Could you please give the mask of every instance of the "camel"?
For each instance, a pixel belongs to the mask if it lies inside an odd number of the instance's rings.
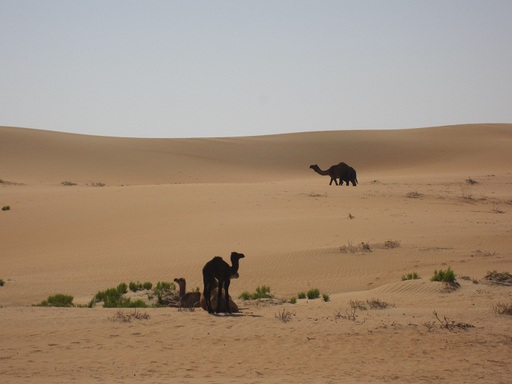
[[[320,169],[318,165],[314,164],[309,167],[317,173],[321,175],[325,175],[330,176],[331,179],[329,185],[332,185],[333,180],[335,183],[335,185],[343,185],[343,181],[345,181],[348,187],[350,181],[354,187],[358,183],[356,175],[356,171],[345,163],[343,162],[332,166],[325,170]],[[339,184],[338,183],[337,179],[339,179]]]
[[[215,288],[211,291],[210,296],[210,300],[213,311],[222,312],[227,312],[226,299],[222,297],[219,308],[218,305],[218,291],[217,282],[215,279]],[[233,301],[230,296],[229,303],[230,309],[232,313],[238,313],[239,311],[238,305]],[[208,310],[205,297],[201,293],[200,303],[200,307],[204,310]],[[231,279],[237,278],[239,277],[238,273],[235,275],[231,276]]]
[[[223,260],[221,256],[216,256],[211,260],[205,264],[202,271],[203,275],[204,288],[203,295],[206,302],[207,309],[210,314],[214,312],[211,301],[211,294],[215,287],[215,283],[218,282],[218,290],[217,303],[221,303],[223,289],[225,293],[227,312],[231,314],[231,309],[229,303],[229,286],[231,277],[238,273],[239,265],[239,259],[244,258],[246,255],[232,251],[231,256],[231,266]],[[220,305],[215,308],[215,312],[220,312]]]
[[[185,308],[198,307],[200,306],[201,292],[186,292],[186,282],[185,278],[175,278],[174,280],[178,285],[180,289],[179,295],[180,299],[180,303],[181,307]]]

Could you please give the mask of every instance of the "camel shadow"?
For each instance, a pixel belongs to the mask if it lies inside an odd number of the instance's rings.
[[[230,313],[232,314],[226,313],[211,313],[211,315],[216,317],[219,318],[243,318],[247,317],[260,318],[264,316],[260,315],[256,315],[252,313],[243,313],[240,312],[236,313]]]

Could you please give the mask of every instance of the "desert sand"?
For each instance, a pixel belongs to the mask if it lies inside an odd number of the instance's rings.
[[[5,383],[313,383],[508,383],[512,381],[512,315],[496,314],[496,304],[512,304],[512,286],[493,284],[485,278],[489,271],[512,272],[512,124],[481,124],[404,130],[311,132],[270,136],[198,139],[137,139],[89,136],[0,126],[0,206],[10,208],[0,211],[0,286],[0,382]],[[230,293],[241,309],[239,313],[211,315],[201,309],[190,311],[167,307],[139,309],[148,318],[117,321],[119,315],[134,314],[134,309],[86,308],[96,292],[132,281],[171,281],[176,277],[186,277],[189,289],[202,288],[202,266],[216,254],[227,260],[232,251],[243,252],[238,279],[231,282]],[[324,169],[343,160],[357,170],[358,186],[329,186],[329,178],[308,169],[312,163]],[[73,295],[76,307],[64,308],[33,306],[57,293]],[[240,301],[238,295],[264,285],[269,287],[276,300]],[[444,283],[430,281],[435,270],[453,269],[460,287],[451,291]],[[317,289],[329,299],[289,300],[311,289]],[[385,309],[372,309],[367,302],[384,302]],[[402,281],[402,276],[416,271],[420,278]]]

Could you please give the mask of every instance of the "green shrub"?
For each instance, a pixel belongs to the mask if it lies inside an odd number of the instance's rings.
[[[306,294],[305,292],[301,292],[299,293],[298,294],[298,299],[304,299],[306,298]]]
[[[5,284],[4,280],[2,279],[0,279],[0,286],[4,286]]]
[[[251,293],[250,293],[246,291],[242,292],[239,296],[239,299],[246,301],[247,300],[251,300],[252,298],[252,297]]]
[[[125,284],[127,283],[120,283],[117,288],[117,290],[120,294],[124,294],[127,293],[128,289],[127,285]]]
[[[176,288],[175,284],[171,282],[159,282],[161,281],[157,282],[156,289],[157,291],[162,290],[175,290]]]
[[[150,282],[147,282],[143,283],[143,288],[146,290],[151,290],[152,288],[152,283]]]
[[[324,301],[325,302],[331,301],[330,300],[330,296],[327,294],[323,294],[322,297]]]
[[[456,279],[456,276],[453,270],[452,271],[450,267],[445,271],[446,270],[435,270],[434,275],[431,279],[431,281],[437,281],[441,282],[454,283]]]
[[[273,296],[270,292],[270,287],[263,285],[264,286],[259,286],[257,287],[255,292],[254,293],[244,292],[239,296],[239,299],[244,300],[255,300],[265,298],[272,298]]]
[[[136,283],[132,281],[132,282],[129,283],[129,287],[130,291],[135,292],[142,290],[142,284],[139,282]]]
[[[40,306],[57,307],[68,307],[73,306],[73,296],[61,294],[57,294],[55,295],[49,296],[47,300],[43,300],[40,305]]]
[[[296,297],[292,297],[290,300],[291,305],[292,304],[296,304],[297,300],[297,298]]]
[[[408,273],[407,275],[403,275],[401,279],[403,280],[401,281],[410,280],[418,279],[420,278],[418,274],[415,272],[411,272],[413,273]]]
[[[8,205],[6,205],[2,207],[2,211],[6,211],[10,210],[10,206]]]
[[[320,291],[317,289],[310,289],[307,293],[306,295],[308,299],[316,299],[320,297]]]

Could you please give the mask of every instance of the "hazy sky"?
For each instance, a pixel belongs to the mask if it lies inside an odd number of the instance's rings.
[[[512,122],[512,1],[480,0],[402,0],[347,1],[310,0],[157,1],[101,0],[0,0],[0,124],[97,135],[144,137],[198,137],[239,136],[323,130],[407,128],[465,123]]]

